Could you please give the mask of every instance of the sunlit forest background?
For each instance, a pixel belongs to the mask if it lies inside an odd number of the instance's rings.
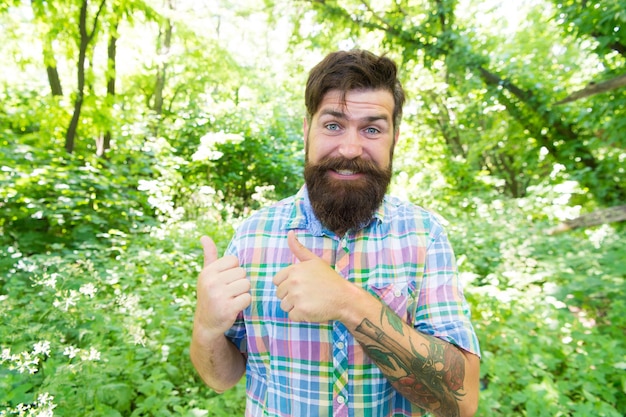
[[[198,237],[208,233],[223,250],[239,221],[258,208],[294,193],[302,185],[302,128],[304,83],[309,69],[329,51],[359,47],[386,54],[398,61],[408,99],[395,158],[392,192],[438,213],[444,220],[454,246],[483,352],[479,416],[626,416],[626,122],[626,0],[54,0],[2,0],[0,10],[0,416],[236,416],[244,413],[245,381],[221,396],[202,385],[188,359],[196,280],[203,259]]]

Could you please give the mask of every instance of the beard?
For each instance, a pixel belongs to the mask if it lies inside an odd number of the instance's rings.
[[[341,236],[351,229],[355,230],[367,226],[382,203],[391,179],[392,171],[391,157],[388,168],[380,168],[374,162],[361,159],[326,158],[315,164],[310,163],[307,156],[305,163],[304,176],[309,196],[315,215],[326,228]],[[333,178],[328,174],[332,170],[336,171],[347,170],[362,174],[361,178],[350,180],[341,180]]]

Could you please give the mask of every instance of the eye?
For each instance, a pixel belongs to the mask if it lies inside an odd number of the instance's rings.
[[[374,135],[380,133],[380,130],[374,127],[369,127],[365,129],[365,133],[369,134],[370,135]]]
[[[336,131],[340,129],[340,125],[336,123],[329,123],[325,125],[325,127],[327,130]]]

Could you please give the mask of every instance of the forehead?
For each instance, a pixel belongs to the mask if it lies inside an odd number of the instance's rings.
[[[325,94],[321,102],[318,110],[316,116],[321,116],[325,114],[341,114],[349,118],[373,115],[382,116],[391,121],[394,108],[394,104],[393,95],[389,91],[381,89],[375,90],[354,90],[348,91],[343,98],[340,90],[332,90]]]

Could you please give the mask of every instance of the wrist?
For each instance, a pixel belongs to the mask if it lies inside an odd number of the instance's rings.
[[[192,332],[192,340],[202,346],[210,346],[215,344],[220,340],[225,338],[224,332],[220,329],[216,329],[207,325],[203,324],[197,318],[194,321]]]
[[[342,298],[343,300],[339,313],[340,317],[339,320],[350,330],[356,329],[357,326],[361,324],[364,319],[372,315],[377,315],[380,309],[380,302],[373,296],[364,289],[354,284],[350,283],[347,290]]]

